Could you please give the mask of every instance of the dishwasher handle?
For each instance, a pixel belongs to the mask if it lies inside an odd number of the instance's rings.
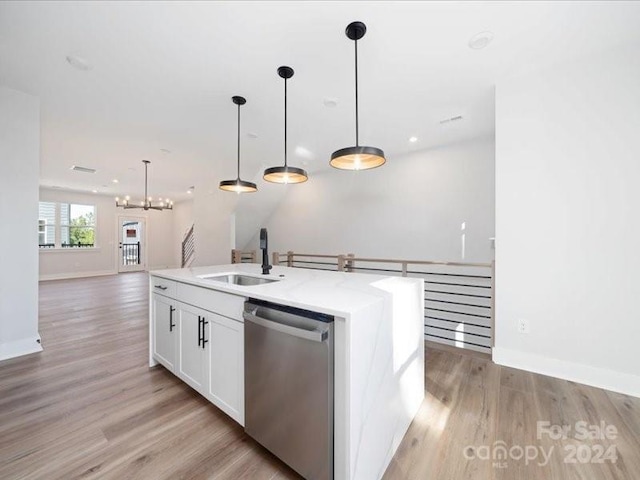
[[[302,329],[291,326],[259,317],[249,312],[245,311],[243,314],[243,318],[248,321],[266,328],[274,330],[282,333],[320,343],[326,340],[328,336],[328,331],[308,330]]]

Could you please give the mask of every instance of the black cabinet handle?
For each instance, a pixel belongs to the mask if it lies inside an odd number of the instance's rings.
[[[176,326],[174,322],[173,324],[173,312],[175,311],[175,307],[171,306],[170,307],[169,326],[169,331],[172,332],[173,328]]]
[[[201,346],[202,338],[202,317],[200,316],[198,316],[198,344],[199,348]]]
[[[203,350],[205,348],[205,344],[209,342],[208,341],[205,337],[205,326],[209,324],[209,322],[205,320],[205,317],[202,317],[202,346]]]
[[[168,287],[161,285],[155,285],[154,288],[156,288],[160,289],[164,291],[165,289],[166,291]]]

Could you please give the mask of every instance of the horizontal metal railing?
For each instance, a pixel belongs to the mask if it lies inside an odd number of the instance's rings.
[[[195,234],[194,225],[192,225],[189,230],[185,234],[181,246],[181,264],[182,268],[187,267],[192,262],[195,255]]]
[[[272,261],[274,265],[285,265],[290,267],[336,271],[365,273],[422,278],[425,285],[424,291],[425,309],[424,314],[425,338],[431,341],[474,350],[490,353],[494,338],[494,262],[486,263],[452,262],[417,260],[391,259],[357,257],[353,254],[331,255],[297,253],[290,251],[284,254],[272,253]]]

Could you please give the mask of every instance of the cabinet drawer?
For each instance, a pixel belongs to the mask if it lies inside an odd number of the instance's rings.
[[[151,276],[150,279],[151,288],[152,292],[168,297],[172,298],[176,298],[177,288],[177,282],[159,277]]]
[[[177,283],[177,297],[179,301],[243,322],[242,314],[245,300],[243,297],[182,283]]]

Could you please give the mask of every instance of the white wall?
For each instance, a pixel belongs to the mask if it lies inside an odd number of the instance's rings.
[[[195,257],[192,266],[202,266],[224,264],[230,264],[231,250],[236,247],[233,238],[232,231],[235,227],[233,214],[238,200],[238,194],[215,190],[208,192],[204,190],[196,190],[194,194],[193,207],[193,213],[195,241]]]
[[[389,158],[383,167],[366,171],[355,172],[332,170],[310,176],[305,184],[280,186],[288,192],[263,226],[269,229],[270,251],[334,254],[351,253],[361,256],[433,260],[462,260],[461,223],[466,223],[466,247],[465,260],[471,262],[489,261],[494,258],[489,239],[494,236],[494,138],[486,138],[414,153],[400,158]],[[244,249],[255,250],[259,246],[256,228],[255,236],[240,246]],[[242,204],[237,213],[238,220],[251,215],[251,209]]]
[[[175,257],[173,218],[173,211],[161,211],[125,210],[115,207],[114,197],[74,192],[65,190],[40,188],[40,201],[64,202],[95,205],[97,222],[96,229],[96,249],[71,249],[57,250],[41,249],[39,253],[40,261],[40,280],[113,274],[117,273],[118,252],[117,251],[118,239],[117,220],[119,216],[143,217],[146,221],[147,237],[146,241],[147,253],[147,269],[152,270],[179,266]]]
[[[640,266],[638,211],[640,203],[640,68],[636,47],[589,58],[526,77],[507,80],[497,85],[496,136],[496,252],[497,305],[495,362],[640,396],[640,364],[637,351],[640,338],[640,284],[638,277]],[[530,334],[518,334],[516,321],[521,318],[530,321]]]
[[[43,350],[39,344],[38,326],[38,242],[37,233],[40,132],[39,109],[39,100],[35,97],[0,86],[0,220],[2,227],[0,244],[0,360]]]
[[[181,266],[174,256],[175,243],[174,245],[174,232],[173,211],[163,211],[149,210],[146,215],[147,221],[148,270],[171,268],[177,268]],[[121,214],[119,210],[118,214]]]

